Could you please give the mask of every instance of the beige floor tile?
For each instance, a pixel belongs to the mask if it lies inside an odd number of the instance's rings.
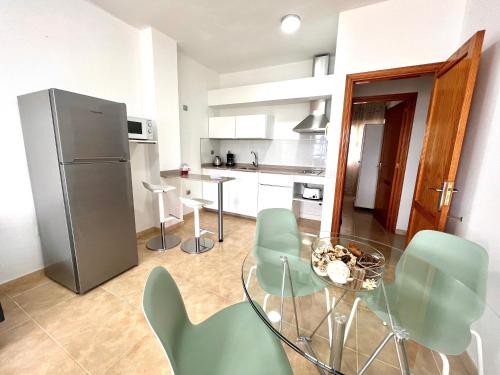
[[[211,316],[229,305],[227,300],[221,296],[207,291],[194,284],[180,280],[177,283],[184,301],[189,318],[193,324],[197,324],[207,319]]]
[[[242,297],[241,264],[252,248],[256,221],[226,215],[225,220],[225,238],[223,243],[216,242],[212,251],[199,255],[192,255],[182,252],[179,247],[163,252],[146,250],[145,243],[152,234],[138,240],[139,265],[82,296],[76,295],[50,281],[41,273],[33,274],[0,287],[22,305],[47,332],[48,336],[7,296],[0,296],[9,324],[0,323],[0,373],[78,373],[79,367],[73,358],[92,374],[170,374],[167,360],[142,314],[141,303],[144,284],[151,270],[157,266],[163,266],[172,274],[179,287],[190,318],[194,323],[199,323],[229,305],[240,301]],[[386,329],[379,320],[361,304],[359,314],[348,338],[341,371],[353,375],[382,338]],[[301,332],[309,333],[325,312],[324,295],[321,291],[313,295],[299,298],[298,309]],[[371,235],[378,241],[394,242],[365,215],[354,215],[343,223],[348,223],[355,234]],[[396,360],[394,348],[389,345],[369,370],[370,374],[399,374],[397,367],[388,364]],[[420,350],[414,359],[415,374],[434,375],[437,367],[431,352]],[[317,368],[305,358],[286,347],[295,374],[318,374]],[[326,362],[329,352],[327,324],[323,324],[313,345],[314,349]],[[172,231],[184,240],[193,236],[193,219],[191,214],[183,224]],[[202,212],[202,227],[217,231],[217,214]],[[463,360],[459,357],[450,357],[453,374],[473,375],[473,372],[466,372]],[[253,296],[261,305],[265,294],[254,276],[250,288]],[[285,305],[284,329],[293,330],[293,310],[290,302]],[[336,309],[347,316],[355,296],[348,294]],[[389,248],[381,247],[387,260],[387,272],[393,272],[398,257],[393,258]],[[301,221],[300,226],[309,232],[318,231],[316,222]],[[274,296],[269,300],[268,309],[279,310],[279,297]],[[49,352],[47,360],[39,353]],[[37,368],[33,367],[33,363],[42,364]],[[355,349],[361,350],[359,356]]]
[[[49,278],[46,277],[43,270],[39,270],[12,281],[0,285],[1,291],[9,296],[14,297],[31,289],[46,283],[49,282]]]
[[[27,321],[19,326],[1,334],[0,337],[0,373],[4,375],[25,374],[84,374],[85,372],[80,368],[76,362],[72,359],[34,323],[31,321]]]
[[[26,312],[34,318],[47,311],[66,300],[77,297],[75,293],[50,280],[49,281],[14,297],[13,298]]]
[[[146,260],[137,266],[102,285],[101,288],[120,298],[126,300],[132,307],[138,311],[142,311],[142,295],[146,281],[150,273],[158,264],[150,260]]]
[[[173,375],[170,370],[170,366],[160,344],[152,333],[139,341],[105,372],[109,375],[115,374],[118,375],[147,375],[151,374],[166,375]]]
[[[143,314],[131,308],[129,304],[106,291],[98,288],[82,296],[70,299],[58,305],[56,309],[52,309],[39,317],[39,322],[55,340],[59,343],[86,369],[94,374],[100,374],[106,370],[119,358],[129,350],[149,332]]]
[[[382,374],[387,375],[401,375],[400,369],[389,365],[381,361],[375,360],[369,367],[365,374],[370,375],[378,375]],[[363,355],[359,354],[359,370],[367,362],[368,357]],[[415,374],[419,374],[418,372]]]
[[[29,318],[16,304],[13,300],[4,294],[0,294],[0,301],[4,314],[5,320],[2,322],[0,322],[0,334],[14,327],[15,327],[28,320]]]

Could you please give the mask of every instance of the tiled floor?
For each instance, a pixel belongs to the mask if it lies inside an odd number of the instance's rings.
[[[393,246],[400,249],[404,249],[405,241],[405,236],[394,234],[386,230],[379,222],[375,220],[371,211],[360,209],[354,207],[354,197],[346,195],[343,202],[342,217],[341,233],[349,234],[371,239],[379,242]]]
[[[151,269],[158,265],[166,267],[173,275],[179,286],[192,321],[199,322],[226,306],[241,300],[242,292],[240,277],[242,261],[251,248],[255,224],[253,220],[225,216],[225,242],[217,244],[214,250],[199,256],[185,254],[178,248],[162,253],[152,252],[145,249],[146,238],[139,240],[140,265],[82,296],[76,295],[48,279],[40,272],[0,286],[0,300],[6,314],[6,321],[0,324],[0,374],[169,374],[168,363],[144,320],[141,310],[141,299],[143,286]],[[349,374],[354,373],[359,362],[364,362],[371,349],[367,342],[358,342],[356,333],[349,343],[344,355],[344,370]],[[397,374],[398,370],[390,363],[394,361],[389,350],[375,362],[369,374]],[[303,358],[287,349],[295,374],[318,374],[317,370]],[[422,360],[422,374],[438,374],[437,359],[428,351]],[[192,217],[174,231],[184,239],[192,235],[193,228]],[[202,226],[216,229],[216,216],[212,213],[203,213]],[[459,357],[451,360],[453,374],[468,374]],[[305,223],[307,232],[315,227]],[[357,319],[360,324],[368,319]],[[360,329],[373,329],[369,326]]]

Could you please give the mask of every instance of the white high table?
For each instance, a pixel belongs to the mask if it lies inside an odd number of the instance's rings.
[[[181,176],[179,170],[174,170],[170,171],[161,171],[160,173],[161,177],[166,178],[178,178],[182,180],[191,180],[204,182],[211,183],[217,183],[218,185],[218,241],[221,242],[223,241],[223,183],[234,180],[236,178],[228,177],[220,177],[214,178],[209,175],[198,174],[194,174],[190,173],[185,176]]]

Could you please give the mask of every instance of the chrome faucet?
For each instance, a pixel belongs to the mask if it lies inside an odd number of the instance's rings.
[[[258,168],[258,158],[257,154],[253,151],[251,151],[251,155],[252,153],[254,157],[254,161],[252,163],[255,168]]]

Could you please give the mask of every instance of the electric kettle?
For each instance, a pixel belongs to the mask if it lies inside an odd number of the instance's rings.
[[[217,166],[218,167],[222,166],[222,160],[220,156],[215,156],[213,160],[213,166]]]

